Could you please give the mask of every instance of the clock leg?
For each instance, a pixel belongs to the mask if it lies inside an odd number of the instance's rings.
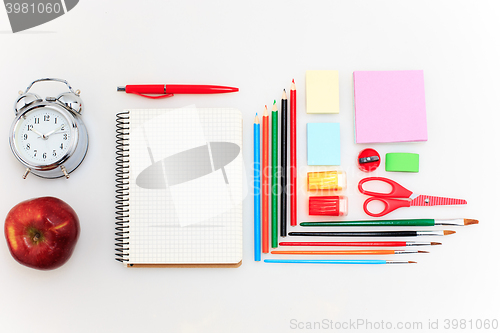
[[[24,178],[22,179],[26,179],[26,178],[30,172],[32,170],[29,168],[27,168],[24,173],[22,177]]]
[[[70,176],[69,175],[67,172],[66,167],[65,169],[64,165],[61,165],[61,169],[67,180],[68,179],[69,179]]]

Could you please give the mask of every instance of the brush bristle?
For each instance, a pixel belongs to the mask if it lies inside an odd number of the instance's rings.
[[[416,264],[418,262],[414,261],[408,261],[408,263],[411,263],[409,264],[414,263]]]
[[[442,243],[436,242],[431,242],[431,245],[442,245]]]
[[[457,232],[450,230],[444,230],[443,233],[445,235],[455,234]]]
[[[428,253],[430,252],[426,251],[419,250],[418,253]]]
[[[479,221],[474,219],[464,219],[464,225],[467,225],[478,224]]]

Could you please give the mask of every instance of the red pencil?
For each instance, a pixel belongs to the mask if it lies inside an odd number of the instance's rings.
[[[296,142],[296,88],[295,83],[293,78],[290,90],[290,190],[290,222],[291,226],[297,226],[297,160],[296,153],[297,149]]]
[[[263,127],[262,136],[263,134],[262,147],[263,156],[262,165],[262,176],[263,174],[262,183],[262,253],[269,253],[269,196],[270,192],[269,183],[269,174],[270,170],[269,165],[269,118],[267,110],[267,106],[265,106],[263,117]]]

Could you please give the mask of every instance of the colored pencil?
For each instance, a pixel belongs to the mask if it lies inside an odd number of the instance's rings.
[[[297,226],[297,158],[296,133],[297,129],[296,122],[296,87],[293,79],[290,89],[290,226]]]
[[[261,261],[261,213],[260,209],[261,201],[261,197],[260,190],[261,192],[260,175],[260,125],[258,116],[256,114],[254,125],[254,255],[255,261]]]
[[[405,254],[426,253],[430,253],[426,251],[412,250],[356,250],[334,251],[293,251],[279,250],[277,251],[271,251],[272,254],[302,255],[386,255]]]
[[[339,226],[427,226],[446,225],[461,226],[474,224],[478,224],[478,220],[468,219],[449,219],[445,220],[433,219],[404,219],[402,220],[372,220],[350,221],[336,221],[314,222],[303,222],[299,224],[302,226],[318,226],[322,227]]]
[[[278,167],[277,169],[278,163],[278,111],[276,101],[274,102],[271,114],[272,114],[272,170],[271,168],[272,175],[271,182],[272,180],[271,189],[271,208],[272,212],[271,235],[271,248],[278,248]]]
[[[291,232],[287,235],[292,236],[317,236],[340,237],[404,237],[427,236],[441,236],[445,235],[454,234],[455,231],[446,230],[442,231],[436,231],[428,230],[426,231],[374,231],[352,232]]]
[[[379,242],[280,242],[279,245],[282,246],[328,246],[361,247],[397,247],[418,246],[441,245],[441,243],[437,242],[424,242],[386,241],[381,241]]]
[[[418,263],[413,261],[406,261],[372,260],[311,260],[289,259],[265,259],[264,262],[267,263],[295,263],[318,264],[401,264]]]
[[[281,169],[281,187],[280,198],[281,196],[280,233],[281,237],[286,237],[287,231],[287,164],[287,135],[288,127],[287,123],[288,103],[286,92],[284,89],[283,91],[281,103]]]
[[[270,192],[269,185],[269,120],[267,106],[265,106],[263,117],[263,138],[262,151],[263,159],[262,172],[263,178],[262,187],[263,191],[262,212],[262,253],[269,253],[269,194]]]

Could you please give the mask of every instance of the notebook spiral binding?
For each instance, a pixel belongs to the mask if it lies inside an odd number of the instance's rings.
[[[129,229],[129,197],[129,140],[128,136],[130,127],[129,112],[125,111],[117,114],[116,123],[116,170],[116,197],[115,236],[115,259],[121,262],[125,262],[129,261],[128,257],[129,245],[128,239]]]

